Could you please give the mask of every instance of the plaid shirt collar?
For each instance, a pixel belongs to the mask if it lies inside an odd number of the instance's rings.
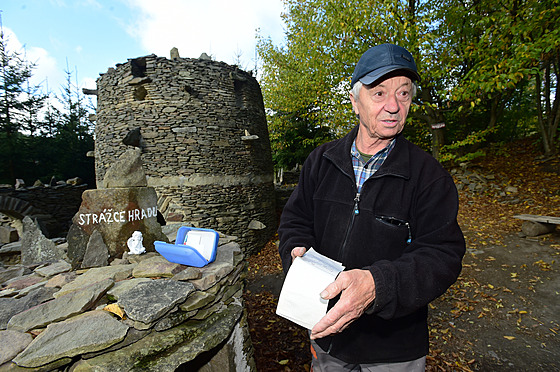
[[[361,193],[363,183],[379,169],[396,143],[394,138],[386,147],[375,154],[367,161],[365,161],[357,149],[355,139],[351,148],[351,155],[358,193]]]

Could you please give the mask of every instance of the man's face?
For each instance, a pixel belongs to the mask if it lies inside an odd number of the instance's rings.
[[[351,92],[350,97],[355,113],[359,115],[360,125],[360,131],[367,141],[371,141],[392,139],[403,130],[412,100],[412,82],[410,78],[402,76],[397,76],[386,79],[374,87],[364,85],[361,89],[358,97],[354,97]]]

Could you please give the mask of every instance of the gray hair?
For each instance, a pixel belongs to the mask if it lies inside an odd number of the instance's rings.
[[[350,91],[353,95],[355,100],[359,100],[359,94],[361,89],[364,84],[361,81],[357,81],[354,85]],[[412,98],[414,98],[417,92],[417,85],[415,81],[412,81],[412,89],[411,94],[412,92]]]

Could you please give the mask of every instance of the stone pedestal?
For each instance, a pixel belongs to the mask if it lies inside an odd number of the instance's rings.
[[[157,240],[168,242],[167,238],[162,232],[161,227],[157,221],[157,196],[153,187],[130,187],[126,188],[114,188],[87,190],[82,194],[82,203],[79,210],[72,220],[73,224],[68,235],[68,256],[73,262],[73,266],[82,261],[86,248],[87,243],[94,231],[99,231],[108,250],[109,260],[122,257],[123,253],[128,251],[127,242],[134,231],[141,231],[143,238],[143,244],[147,251],[155,251],[153,242]]]

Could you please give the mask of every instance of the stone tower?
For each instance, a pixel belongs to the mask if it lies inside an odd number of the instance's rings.
[[[202,57],[198,59],[180,58],[177,53],[172,59],[151,55],[134,59],[110,69],[97,80],[97,115],[95,133],[96,180],[99,186],[109,165],[129,148],[126,144],[140,147],[148,184],[156,189],[158,200],[158,210],[167,222],[181,222],[189,226],[211,228],[240,238],[249,253],[259,250],[273,235],[276,230],[275,200],[271,154],[266,119],[261,91],[257,81],[248,73],[228,64]]]

